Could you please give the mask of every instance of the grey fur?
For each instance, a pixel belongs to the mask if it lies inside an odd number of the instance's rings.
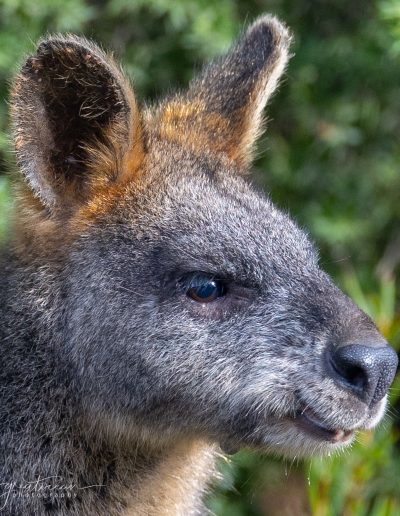
[[[319,267],[317,254],[306,233],[242,177],[244,159],[238,160],[219,148],[190,146],[184,135],[163,136],[157,117],[164,105],[143,113],[144,158],[140,183],[133,178],[106,210],[72,231],[70,202],[66,211],[54,209],[71,177],[58,152],[60,181],[52,183],[53,175],[39,167],[26,169],[39,148],[52,149],[53,142],[41,147],[32,131],[26,144],[23,122],[29,118],[29,128],[47,113],[46,95],[34,99],[43,103],[44,111],[22,110],[18,90],[14,95],[16,131],[24,136],[17,146],[17,156],[40,201],[31,199],[28,211],[21,201],[21,217],[34,213],[37,227],[18,225],[15,240],[4,254],[0,281],[2,366],[0,371],[1,409],[0,439],[1,445],[0,477],[4,487],[0,504],[4,514],[116,515],[121,514],[202,514],[202,497],[219,445],[233,450],[249,446],[293,457],[329,452],[345,445],[322,440],[300,429],[295,420],[299,412],[309,407],[328,428],[356,429],[373,427],[382,417],[386,398],[370,407],[333,379],[325,367],[326,350],[350,343],[384,344],[372,321],[345,296]],[[236,122],[211,134],[210,141],[230,131],[238,145],[245,138],[243,158],[253,143],[260,123],[259,114],[269,95],[262,94],[278,64],[280,74],[287,60],[288,34],[275,18],[263,17],[246,32],[233,55],[212,65],[179,101],[212,98],[209,110]],[[225,279],[230,284],[227,296],[205,306],[186,297],[183,277],[196,270]],[[74,497],[17,497],[22,483],[53,476],[74,485]],[[235,97],[235,84],[219,92],[218,79],[228,66],[249,104]],[[262,47],[266,31],[268,43],[261,62],[252,59],[247,38]],[[164,464],[176,466],[177,486],[163,488],[172,482],[164,472]],[[244,136],[238,112],[256,125]],[[81,206],[89,202],[87,184],[78,187]],[[199,113],[199,135],[208,114]],[[56,228],[36,244],[50,223]],[[40,192],[41,174],[45,174],[46,192]],[[73,38],[74,44],[88,49],[87,42]],[[70,40],[60,38],[57,49]],[[246,68],[246,83],[239,82]],[[176,499],[169,509],[169,496]]]

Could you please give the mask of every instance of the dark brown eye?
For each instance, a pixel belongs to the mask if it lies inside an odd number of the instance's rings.
[[[187,296],[197,302],[202,303],[209,303],[214,301],[218,298],[224,296],[226,292],[226,287],[223,282],[208,277],[198,276],[193,279],[189,288],[187,291]]]

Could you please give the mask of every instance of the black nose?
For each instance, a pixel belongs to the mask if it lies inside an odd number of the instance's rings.
[[[384,397],[395,376],[398,362],[397,356],[393,349],[388,346],[369,346],[357,344],[350,344],[339,348],[330,354],[330,364],[334,379],[338,381],[349,389],[367,404],[375,403]]]

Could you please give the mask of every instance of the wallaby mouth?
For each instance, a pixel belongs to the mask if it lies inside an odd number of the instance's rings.
[[[354,430],[348,430],[340,428],[331,428],[314,413],[308,408],[306,408],[297,412],[294,420],[297,427],[308,434],[311,434],[314,438],[335,443],[349,443],[354,436],[355,432]]]

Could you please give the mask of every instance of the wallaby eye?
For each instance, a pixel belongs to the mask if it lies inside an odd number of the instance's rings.
[[[197,276],[192,279],[186,293],[188,297],[199,303],[209,303],[214,301],[218,298],[224,296],[226,293],[226,285],[222,281],[212,278],[205,276]]]

